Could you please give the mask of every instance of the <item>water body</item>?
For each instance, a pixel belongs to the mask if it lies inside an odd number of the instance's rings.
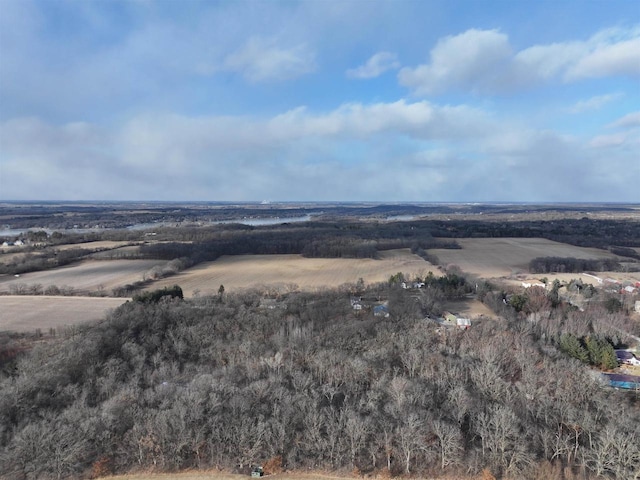
[[[411,221],[416,220],[421,218],[420,216],[416,215],[410,215],[407,214],[403,215],[395,215],[386,217],[386,221]]]
[[[213,224],[230,224],[234,223],[252,226],[258,226],[277,225],[287,223],[293,223],[306,222],[311,220],[311,215],[304,215],[306,216],[292,217],[284,217],[262,218],[247,218],[210,222]]]
[[[220,221],[213,221],[206,224],[211,225],[240,224],[252,226],[261,226],[276,225],[288,223],[297,223],[310,221],[312,217],[310,214],[305,216],[291,217],[253,218],[243,218]],[[86,233],[113,230],[109,228],[91,228],[61,229],[36,228],[24,229],[6,229],[0,229],[0,237],[17,237],[28,231],[38,231],[43,230],[50,234],[55,231],[63,233]],[[174,226],[180,226],[175,222],[154,222],[150,223],[143,223],[131,225],[125,229],[135,231],[146,230],[153,230],[161,227]]]
[[[18,237],[29,231],[45,231],[49,235],[54,231],[46,228],[38,228],[16,229],[8,229],[0,229],[0,237]]]

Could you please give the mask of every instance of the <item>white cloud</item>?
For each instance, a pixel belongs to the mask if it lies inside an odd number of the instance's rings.
[[[577,114],[597,110],[610,103],[623,97],[623,93],[613,93],[611,94],[599,95],[583,100],[577,102],[566,110],[568,113]]]
[[[612,44],[600,45],[592,49],[567,70],[565,77],[568,80],[572,80],[590,77],[600,77],[619,76],[640,77],[640,37],[628,40],[620,41]]]
[[[253,37],[247,41],[245,45],[235,52],[227,56],[224,62],[224,69],[231,71],[238,72],[251,82],[256,82],[290,80],[315,71],[316,65],[314,54],[304,43],[291,47],[285,48],[278,46],[274,40]]]
[[[402,85],[412,88],[417,94],[434,94],[453,89],[461,89],[482,90],[500,82],[500,78],[504,70],[504,64],[512,57],[511,48],[506,35],[495,30],[479,30],[471,29],[459,35],[446,37],[440,40],[431,51],[431,63],[412,68],[403,68],[399,73],[399,80]]]
[[[617,120],[608,126],[610,127],[621,128],[629,128],[640,127],[640,111],[636,112],[633,112],[626,115]]]
[[[268,122],[269,130],[276,138],[286,138],[308,136],[323,136],[369,138],[374,135],[381,134],[394,133],[422,139],[445,139],[481,136],[495,127],[492,117],[483,111],[465,105],[455,106],[437,106],[425,101],[409,103],[404,100],[389,103],[378,103],[367,105],[352,103],[343,105],[333,111],[323,115],[309,114],[305,108],[298,108],[277,116]]]
[[[236,116],[192,116],[168,114],[139,115],[111,130],[80,122],[56,125],[32,118],[13,120],[0,125],[2,197],[19,199],[40,198],[252,200],[264,198],[288,200],[456,200],[461,201],[518,200],[527,201],[631,200],[636,196],[638,168],[633,166],[638,146],[629,134],[595,138],[590,142],[549,131],[539,131],[465,105],[443,106],[424,101],[412,102],[401,100],[392,103],[346,104],[321,115],[301,107],[268,118]],[[622,117],[621,124],[629,124],[635,117]]]
[[[515,53],[506,35],[496,30],[481,30],[471,29],[458,35],[442,38],[430,52],[430,62],[413,68],[402,68],[398,76],[400,84],[410,88],[418,95],[428,95],[459,90],[480,93],[504,93],[514,89],[551,81],[573,82],[583,78],[618,76],[640,77],[640,28],[603,30],[585,41],[576,41],[532,46]]]
[[[378,52],[371,57],[365,64],[353,69],[349,69],[346,74],[348,78],[363,79],[368,79],[377,77],[389,70],[394,70],[399,68],[400,64],[395,53],[385,52]]]

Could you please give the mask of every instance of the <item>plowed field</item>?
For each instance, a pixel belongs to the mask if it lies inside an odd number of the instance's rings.
[[[0,331],[32,332],[39,328],[45,333],[51,328],[56,328],[83,323],[103,318],[108,310],[115,308],[125,302],[126,298],[67,297],[56,296],[0,296]]]
[[[181,286],[186,296],[191,296],[197,290],[206,295],[217,292],[220,285],[224,285],[226,291],[249,288],[259,288],[263,286],[294,285],[302,289],[311,290],[327,287],[336,287],[342,284],[356,282],[362,277],[366,283],[385,281],[392,275],[398,272],[407,274],[424,276],[429,270],[438,275],[438,269],[407,249],[381,252],[380,259],[305,258],[299,255],[244,255],[223,257],[216,261],[202,264],[171,277],[154,282],[148,289],[160,288],[176,284]]]
[[[11,286],[20,284],[27,285],[39,284],[44,288],[52,285],[60,287],[65,286],[70,287],[80,292],[88,292],[103,289],[108,292],[115,288],[141,280],[146,272],[156,265],[163,265],[167,262],[159,260],[121,260],[99,261],[91,260],[68,266],[45,271],[26,273],[18,277],[10,276],[0,277],[0,291],[6,292],[11,291]]]
[[[508,276],[528,272],[529,261],[537,257],[571,257],[587,259],[618,258],[614,255],[603,250],[579,247],[539,238],[480,238],[476,239],[456,239],[462,248],[457,250],[441,249],[433,249],[428,252],[437,256],[442,265],[451,264],[458,265],[463,271],[477,275],[483,278],[491,278]]]

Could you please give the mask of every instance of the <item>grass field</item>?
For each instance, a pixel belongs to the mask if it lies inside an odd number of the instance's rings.
[[[477,239],[456,239],[462,248],[458,250],[440,249],[433,249],[428,251],[438,257],[443,265],[454,264],[460,267],[463,271],[477,275],[483,278],[505,277],[528,272],[529,261],[537,257],[571,257],[587,259],[619,258],[612,254],[599,249],[578,247],[539,238],[479,238]]]
[[[58,245],[50,247],[54,249],[63,251],[64,250],[74,249],[78,248],[90,250],[107,250],[121,247],[129,244],[132,242],[124,241],[95,241],[93,242],[87,242],[72,244],[68,244]]]
[[[121,298],[73,297],[49,296],[0,296],[0,331],[32,332],[39,328],[44,332],[53,327],[58,328],[70,325],[74,325],[103,318],[108,310],[116,308],[128,299]]]
[[[345,283],[357,282],[360,277],[367,283],[386,281],[392,275],[398,272],[407,274],[424,276],[429,271],[438,274],[437,268],[406,249],[381,252],[380,259],[303,258],[299,255],[246,255],[223,257],[216,261],[202,264],[171,277],[154,282],[148,289],[160,288],[176,284],[181,286],[186,296],[192,296],[197,289],[204,295],[215,293],[222,284],[227,291],[248,288],[259,288],[264,285],[279,286],[295,285],[304,290],[311,290],[338,286]]]
[[[154,266],[167,263],[160,260],[113,260],[107,261],[89,260],[77,264],[50,270],[23,274],[18,277],[10,276],[0,277],[0,292],[7,292],[11,290],[11,286],[20,284],[27,285],[41,284],[43,288],[54,285],[60,287],[64,286],[71,287],[80,292],[88,292],[103,289],[108,292],[114,288],[135,282],[143,279],[143,275]]]

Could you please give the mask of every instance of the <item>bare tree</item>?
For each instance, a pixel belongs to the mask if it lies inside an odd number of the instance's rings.
[[[463,447],[463,439],[459,428],[443,421],[438,420],[433,422],[433,430],[438,440],[438,444],[441,463],[441,468],[444,469],[448,466],[457,464],[459,461],[464,448]]]

